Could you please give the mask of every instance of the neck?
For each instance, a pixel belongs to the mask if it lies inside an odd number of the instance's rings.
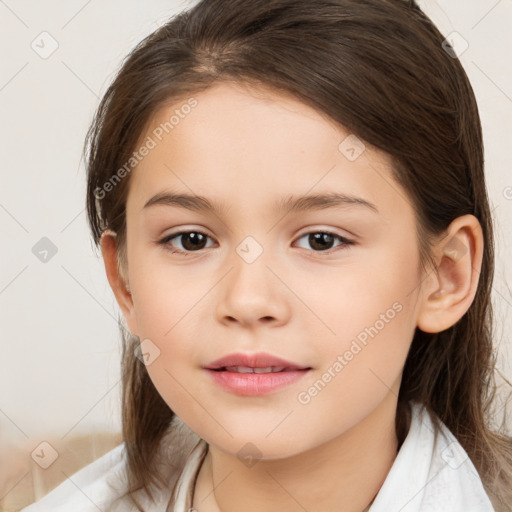
[[[396,397],[391,393],[369,415],[349,430],[327,442],[310,450],[285,459],[269,460],[262,459],[250,468],[243,467],[237,457],[222,451],[210,444],[197,478],[193,506],[200,512],[285,512],[295,512],[301,509],[311,511],[364,512],[380,489],[397,455],[398,443],[395,426]]]

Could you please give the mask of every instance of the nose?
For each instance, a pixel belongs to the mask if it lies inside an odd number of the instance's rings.
[[[228,325],[237,323],[246,328],[253,328],[263,324],[277,327],[288,322],[290,315],[290,305],[289,301],[291,294],[284,283],[287,280],[283,276],[279,276],[280,272],[275,263],[270,265],[264,253],[250,264],[237,254],[230,260],[231,265],[230,270],[222,281],[222,286],[217,305],[217,316],[219,321]]]

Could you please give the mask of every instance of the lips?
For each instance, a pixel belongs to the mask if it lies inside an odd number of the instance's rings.
[[[212,362],[205,366],[206,369],[220,371],[227,371],[241,373],[275,373],[279,372],[303,370],[311,369],[311,367],[303,365],[277,357],[267,353],[257,353],[253,354],[233,353]]]
[[[225,371],[241,373],[275,373],[285,371],[290,371],[290,369],[285,369],[285,367],[275,367],[271,366],[263,368],[256,368],[241,366],[231,366],[222,368],[214,371]]]
[[[203,368],[208,372],[210,380],[224,390],[234,394],[247,397],[254,396],[268,395],[272,393],[276,393],[284,388],[295,384],[306,376],[312,368],[295,362],[290,361],[265,353],[250,354],[234,353],[213,361]]]

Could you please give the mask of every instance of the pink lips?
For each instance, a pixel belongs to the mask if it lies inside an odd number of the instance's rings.
[[[242,366],[255,368],[278,367],[283,367],[291,369],[308,369],[309,367],[291,362],[267,353],[244,354],[242,353],[233,353],[212,362],[204,367],[208,369],[217,369],[230,366]]]
[[[302,378],[312,368],[276,357],[266,353],[249,354],[235,353],[216,360],[204,367],[211,376],[214,382],[229,391],[240,395],[251,396],[265,394],[291,384]],[[263,369],[264,373],[244,373],[256,369]]]

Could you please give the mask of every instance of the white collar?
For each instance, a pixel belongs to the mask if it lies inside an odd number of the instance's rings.
[[[411,402],[412,419],[410,429],[388,474],[371,507],[369,512],[387,512],[391,511],[410,512],[438,512],[442,510],[453,512],[495,512],[485,491],[478,473],[469,457],[455,437],[441,421],[441,435],[435,435],[434,424],[426,408],[418,403]]]

